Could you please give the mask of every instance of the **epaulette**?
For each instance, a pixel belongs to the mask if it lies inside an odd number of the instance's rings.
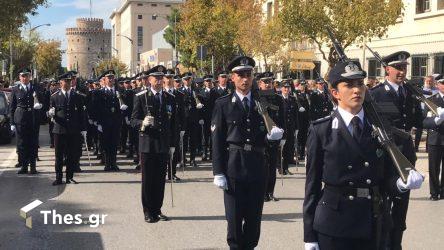
[[[318,124],[331,120],[332,116],[330,115],[327,116],[322,118],[320,118],[312,122],[312,124]]]
[[[139,96],[144,94],[148,91],[146,90],[142,90],[144,91],[141,91],[135,94],[137,96]]]
[[[53,96],[60,92],[60,90],[58,90],[52,94],[50,95]]]
[[[84,97],[86,97],[86,94],[84,94],[78,91],[75,91],[75,93]]]
[[[383,83],[381,83],[369,89],[372,90],[385,86],[384,85],[386,84]]]

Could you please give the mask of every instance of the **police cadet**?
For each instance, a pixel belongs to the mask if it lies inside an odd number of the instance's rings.
[[[308,89],[306,84],[304,80],[303,84],[302,81],[297,87],[297,91],[294,91],[294,95],[297,99],[299,106],[298,120],[297,143],[297,153],[299,161],[305,161],[305,152],[308,130],[310,122],[309,111],[310,110],[309,97]]]
[[[139,144],[140,159],[142,170],[142,202],[145,221],[149,223],[155,223],[161,220],[168,220],[168,217],[162,214],[161,209],[163,202],[165,186],[165,178],[167,163],[169,158],[169,154],[174,154],[174,131],[175,107],[174,96],[162,90],[163,83],[163,79],[166,69],[159,64],[148,71],[149,79],[152,88],[136,93],[131,122],[133,126],[140,129]]]
[[[294,158],[295,144],[295,134],[298,127],[298,115],[300,107],[299,106],[296,97],[290,95],[291,87],[291,83],[292,79],[289,77],[287,77],[282,80],[281,94],[283,102],[284,125],[283,127],[285,132],[283,137],[285,141],[282,154],[282,165],[283,175],[292,174],[288,169],[288,164],[295,164]]]
[[[123,87],[119,93],[124,104],[128,106],[127,110],[122,111],[123,118],[122,123],[121,133],[120,146],[120,153],[125,155],[127,147],[127,141],[129,141],[128,146],[128,153],[127,158],[133,157],[134,151],[134,146],[132,139],[132,130],[133,132],[132,126],[130,126],[131,115],[132,113],[134,96],[134,92],[131,88],[131,81],[129,78],[125,78],[121,81],[123,82]]]
[[[325,84],[322,79],[318,79],[316,80],[317,90],[311,92],[310,99],[310,119],[313,121],[326,116],[330,114],[333,109],[333,105],[329,99]]]
[[[424,128],[428,130],[427,137],[429,166],[430,188],[430,199],[434,201],[439,199],[444,199],[444,79],[438,79],[437,82],[438,93],[430,97],[430,100],[438,106],[438,112],[439,116],[435,116],[427,109],[425,110],[427,115],[423,122]],[[441,182],[439,181],[441,171]]]
[[[211,160],[212,156],[211,149],[211,129],[210,131],[211,117],[213,112],[214,104],[219,95],[216,90],[212,85],[213,77],[212,75],[206,75],[203,77],[204,81],[204,88],[200,92],[200,96],[202,97],[202,101],[204,106],[202,109],[202,118],[204,122],[203,127],[203,133],[204,143],[203,156],[202,161]]]
[[[184,95],[179,89],[174,87],[177,78],[180,80],[180,77],[174,75],[174,71],[170,69],[165,72],[164,78],[164,90],[173,96],[174,96],[174,100],[176,112],[175,124],[174,135],[175,140],[174,143],[174,148],[179,149],[180,147],[180,134],[184,132],[185,121],[184,110]],[[175,150],[172,162],[168,162],[168,180],[180,181],[181,180],[176,174],[177,167],[181,159],[181,152],[180,150]]]
[[[71,88],[71,82],[72,76],[70,72],[60,75],[59,80],[61,85],[61,89],[51,95],[49,116],[53,118],[54,123],[54,127],[53,131],[54,135],[55,153],[56,158],[55,163],[56,180],[53,183],[53,185],[58,185],[62,184],[64,160],[66,163],[66,183],[78,183],[72,179],[77,158],[76,150],[79,146],[79,135],[86,136],[86,114],[85,107],[83,103],[82,97]]]
[[[266,153],[266,164],[268,168],[268,179],[266,187],[266,193],[264,197],[266,202],[273,200],[274,201],[280,200],[274,196],[274,192],[276,181],[276,172],[281,163],[280,154],[280,145],[281,141],[280,138],[276,140],[268,140],[266,146],[265,155]],[[260,90],[271,90],[275,93],[272,95],[267,95],[266,98],[268,102],[276,107],[277,109],[268,108],[268,112],[271,119],[275,122],[278,127],[283,128],[284,126],[284,116],[283,101],[281,96],[277,95],[272,85],[273,81],[273,72],[265,72],[258,75],[259,81],[258,86]]]
[[[186,127],[185,125],[184,146],[184,151],[188,150],[190,154],[190,165],[194,167],[198,167],[195,161],[196,151],[198,146],[199,130],[199,110],[203,109],[203,104],[199,102],[196,91],[192,86],[192,74],[188,72],[182,75],[182,80],[183,86],[180,90],[184,95],[185,115]],[[186,162],[186,159],[183,160]]]
[[[105,163],[104,171],[118,171],[120,170],[116,163],[117,148],[119,142],[120,130],[122,119],[122,113],[129,107],[125,104],[120,104],[117,94],[118,89],[115,87],[114,70],[108,70],[104,75],[105,88],[101,89],[98,111],[98,130],[103,132],[103,144]]]
[[[47,99],[48,105],[48,113],[50,106],[50,98],[52,95],[53,94],[58,91],[60,87],[58,81],[54,80],[51,80],[49,89],[45,94],[45,99]],[[53,133],[54,123],[52,119],[47,112],[47,117],[49,126],[50,144],[50,148],[54,148],[54,138]]]
[[[399,51],[387,56],[382,59],[388,65],[385,69],[386,75],[386,79],[384,83],[373,88],[370,93],[383,111],[387,111],[385,115],[392,124],[392,125],[409,133],[413,127],[422,127],[423,116],[420,104],[412,95],[408,89],[403,86],[406,79],[407,60],[410,56],[409,52]],[[410,192],[406,192],[392,198],[393,205],[392,210],[393,228],[390,233],[390,238],[387,242],[390,249],[401,249],[401,245],[403,232],[406,228],[406,219]],[[416,160],[416,156],[415,151],[411,152],[403,148],[402,152],[408,159],[412,159],[413,165]],[[390,106],[395,108],[395,112],[392,112]]]
[[[19,77],[20,83],[12,88],[10,109],[11,125],[11,130],[16,131],[17,141],[18,166],[21,168],[17,174],[24,174],[28,173],[28,164],[30,167],[30,174],[37,174],[36,167],[36,162],[38,147],[38,143],[40,120],[40,110],[43,106],[40,102],[43,98],[40,88],[35,84],[30,83],[31,71],[25,67],[19,73]]]
[[[228,72],[226,71],[222,71],[218,73],[218,86],[216,86],[216,90],[217,96],[218,98],[224,96],[228,94],[231,94],[232,90],[228,84]]]
[[[322,249],[380,249],[381,230],[378,229],[382,219],[381,210],[382,199],[389,193],[400,193],[410,189],[420,188],[424,177],[415,170],[411,170],[405,184],[392,170],[393,166],[389,157],[386,157],[376,138],[372,136],[371,121],[363,108],[365,93],[364,79],[366,75],[358,62],[338,62],[329,73],[329,80],[332,86],[331,94],[338,101],[338,109],[328,116],[315,121],[310,125],[307,147],[307,163],[305,200],[303,206],[304,237],[305,249],[309,250]],[[412,143],[408,140],[404,140],[404,147]]]
[[[262,211],[264,200],[267,171],[264,154],[267,139],[280,139],[283,133],[281,129],[275,127],[271,130],[271,134],[267,135],[267,130],[263,118],[258,112],[256,106],[258,99],[252,92],[252,72],[255,62],[251,57],[239,56],[232,60],[227,69],[232,71],[231,78],[235,85],[235,91],[216,100],[211,123],[212,139],[214,185],[224,190],[225,213],[228,224],[227,243],[231,249],[252,249],[257,246],[259,240]]]

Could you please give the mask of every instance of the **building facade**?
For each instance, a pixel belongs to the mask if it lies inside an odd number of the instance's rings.
[[[113,55],[129,66],[131,76],[141,70],[141,62],[140,58],[142,53],[154,49],[152,39],[152,35],[162,30],[168,25],[167,16],[171,14],[171,9],[184,2],[180,0],[122,0],[120,7],[113,12],[110,17],[112,28],[112,45]]]
[[[80,18],[76,20],[77,27],[73,28],[66,28],[67,50],[66,52],[67,56],[67,66],[68,70],[74,70],[78,71],[80,76],[84,78],[93,78],[96,74],[95,69],[98,63],[102,60],[111,59],[111,29],[103,29],[103,19],[93,18]]]
[[[382,39],[376,38],[366,44],[373,50],[378,52],[382,57],[386,56],[397,51],[403,50],[411,53],[410,64],[407,68],[407,79],[421,78],[434,73],[444,73],[444,24],[444,0],[404,0],[404,15],[397,20],[397,23],[389,28],[387,34]],[[359,60],[363,67],[368,73],[368,77],[374,77],[382,80],[384,77],[384,71],[381,67],[380,63],[375,59],[373,55],[360,44],[353,44],[345,50],[348,57],[354,60]],[[328,66],[327,62],[323,60],[320,53],[316,50],[316,55],[321,64],[321,70],[324,74],[328,71]]]

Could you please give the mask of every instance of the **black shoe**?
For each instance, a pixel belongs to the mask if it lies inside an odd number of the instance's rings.
[[[139,171],[141,169],[140,165],[138,165],[135,167],[136,168],[134,169]]]
[[[27,174],[28,173],[28,169],[27,168],[23,168],[21,169],[16,173],[19,174]]]
[[[275,201],[279,201],[279,199],[272,194],[269,194],[269,196],[271,200],[277,202]]]
[[[15,168],[20,168],[20,164],[18,162],[15,166]]]
[[[40,161],[40,158],[38,157],[37,156],[36,161]]]
[[[440,195],[440,199],[444,199],[444,193],[441,193]]]
[[[53,186],[62,185],[63,184],[62,180],[59,179],[55,180],[52,184]]]
[[[197,168],[198,167],[195,161],[192,161],[190,164],[192,167]]]
[[[30,174],[34,174],[32,175],[37,174],[38,174],[38,172],[35,168],[31,168],[30,173]]]
[[[51,143],[50,148],[54,148],[54,144],[52,144]]]
[[[118,166],[115,166],[111,167],[112,171],[118,171],[116,172],[120,171],[120,168]]]
[[[280,176],[282,173],[281,169],[279,167],[278,172]]]
[[[156,223],[161,219],[157,216],[154,217],[150,216],[145,216],[145,221],[148,223]]]
[[[138,159],[134,159],[133,162],[134,163],[138,163],[140,161]]]
[[[173,175],[173,180],[176,181],[181,181],[181,179],[175,175]]]
[[[168,217],[165,215],[161,213],[158,215],[158,218],[162,221],[169,221],[170,220],[169,217]]]
[[[438,195],[431,195],[429,199],[433,201],[435,201],[439,200]]]
[[[66,179],[66,184],[72,184],[70,183],[78,184],[77,180],[76,182],[73,178],[69,179]]]
[[[264,201],[267,202],[271,201],[271,199],[270,194],[265,194]]]
[[[204,156],[202,159],[202,161],[207,161],[207,159],[208,161],[207,156]]]
[[[283,175],[287,175],[288,173],[285,169],[283,172]]]
[[[288,169],[284,171],[289,175],[293,175],[292,171],[291,173]]]
[[[107,166],[105,166],[104,171],[108,172],[112,170],[111,167]]]

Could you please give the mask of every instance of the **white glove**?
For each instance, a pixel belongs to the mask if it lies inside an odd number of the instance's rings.
[[[96,126],[98,126],[97,121],[95,121],[92,123]]]
[[[285,139],[281,139],[280,142],[280,147],[283,147],[285,145],[286,141]]]
[[[130,125],[130,121],[129,121],[128,117],[125,117],[125,121],[127,125]]]
[[[128,108],[128,106],[124,104],[123,103],[120,107],[121,110],[124,111]]]
[[[410,170],[407,180],[407,183],[404,183],[401,178],[398,179],[396,184],[397,184],[398,189],[402,192],[413,189],[419,189],[421,186],[424,180],[424,176],[417,171],[412,169],[413,170]]]
[[[39,110],[44,106],[40,103],[35,103],[33,107],[35,110]]]
[[[201,119],[200,121],[199,119],[199,123],[200,125],[204,125],[204,120]]]
[[[154,117],[150,116],[146,116],[143,121],[143,123],[142,121],[143,126],[147,127],[151,125],[154,125]]]
[[[86,137],[87,135],[87,131],[82,131],[80,132],[83,137]]]
[[[103,133],[103,130],[101,125],[97,125],[97,128],[99,132]]]
[[[226,190],[228,190],[227,181],[225,175],[221,174],[217,175],[215,175],[214,178],[214,182],[213,180],[214,185],[215,185],[220,188]]]
[[[16,130],[16,129],[15,125],[12,125],[10,126],[11,132],[15,132]]]
[[[284,131],[284,130],[275,126],[272,129],[270,134],[267,134],[267,139],[270,140],[280,140],[282,138]]]
[[[170,155],[173,155],[175,151],[175,147],[170,147],[169,152]]]
[[[94,124],[92,119],[88,119],[88,123],[91,125],[93,125]]]
[[[444,108],[440,107],[438,107],[437,110],[438,114],[440,119],[444,119]]]
[[[308,242],[310,243],[305,243],[305,250],[320,250],[318,242]]]
[[[185,131],[180,131],[180,137],[183,137],[185,133]]]
[[[197,109],[201,109],[205,106],[201,103],[198,103],[196,106]]]
[[[305,112],[306,111],[304,107],[300,107],[299,110],[299,112]]]
[[[50,117],[55,116],[55,109],[53,106],[50,110],[49,108],[48,115],[48,116],[52,116]]]

